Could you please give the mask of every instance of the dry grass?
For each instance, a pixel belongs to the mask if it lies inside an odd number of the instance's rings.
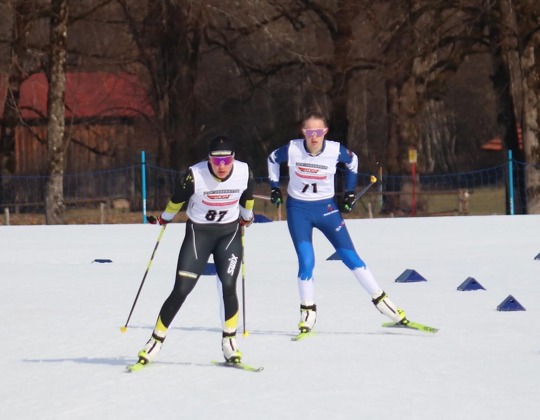
[[[109,208],[102,209],[98,208],[81,208],[67,210],[64,215],[65,224],[135,224],[143,222],[142,211],[128,212],[124,210]],[[481,215],[506,214],[504,188],[484,188],[470,191],[468,215]],[[459,200],[457,192],[451,193],[431,193],[418,196],[418,202],[422,202],[422,209],[417,212],[417,216],[456,215],[460,214],[459,209]],[[372,193],[361,198],[353,212],[344,216],[348,219],[410,216],[410,211],[399,209],[392,213],[381,214],[381,206],[382,202],[380,194]],[[272,220],[286,220],[285,208],[278,209],[266,199],[261,199],[266,196],[256,197],[255,213],[262,215]],[[13,213],[9,215],[9,225],[40,225],[45,224],[45,215],[40,213]],[[185,213],[181,213],[175,218],[175,222],[185,222],[186,218]],[[6,213],[0,214],[0,225],[8,224]],[[148,214],[159,214],[160,210],[148,211]]]
[[[495,188],[491,187],[472,190],[469,190],[468,209],[460,205],[460,198],[457,190],[452,192],[433,192],[421,194],[416,198],[419,204],[417,208],[417,216],[442,216],[465,215],[493,215],[497,214],[502,215],[506,214],[505,192],[504,187]],[[405,205],[385,214],[381,214],[382,202],[382,198],[380,194],[376,193],[370,193],[360,199],[353,213],[346,218],[393,217],[411,216],[410,206]]]

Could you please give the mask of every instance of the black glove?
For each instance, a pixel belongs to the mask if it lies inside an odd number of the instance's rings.
[[[279,188],[276,187],[271,189],[270,199],[271,203],[279,207],[283,202],[283,197],[280,188]]]
[[[352,210],[354,206],[355,195],[353,191],[349,191],[344,193],[342,201],[342,212],[346,213],[350,213]]]
[[[156,218],[155,216],[147,216],[147,221],[152,224],[156,224],[163,225],[167,224],[171,222],[171,220],[166,220],[161,217],[161,215]]]

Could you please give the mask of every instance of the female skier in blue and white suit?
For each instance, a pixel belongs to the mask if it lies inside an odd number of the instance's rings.
[[[302,131],[304,138],[292,140],[285,145],[273,151],[268,158],[268,168],[271,191],[271,202],[278,206],[284,201],[280,187],[280,164],[287,164],[289,176],[287,190],[288,197],[286,204],[288,228],[297,254],[299,266],[298,275],[298,288],[301,302],[300,309],[301,318],[298,327],[301,333],[311,331],[316,321],[317,314],[315,300],[314,275],[315,259],[312,238],[314,228],[320,230],[331,243],[344,263],[352,272],[360,284],[370,295],[374,304],[381,312],[397,322],[407,323],[404,311],[396,307],[381,289],[368,267],[356,251],[340,211],[347,213],[353,209],[355,195],[354,190],[357,182],[358,160],[357,155],[338,142],[324,139],[328,131],[326,118],[320,113],[311,111],[302,121]],[[335,196],[334,179],[338,163],[343,163],[346,168],[346,191],[343,196],[339,208]]]

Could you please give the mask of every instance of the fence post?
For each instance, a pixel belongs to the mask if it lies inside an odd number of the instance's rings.
[[[104,202],[100,202],[100,224],[104,224],[105,222],[105,204]]]
[[[379,193],[378,198],[379,212],[382,210],[383,206],[383,176],[382,165],[378,162],[377,161],[378,169],[378,180],[379,182],[378,187],[378,191]]]
[[[412,187],[411,208],[411,215],[416,217],[416,178],[417,150],[413,147],[409,147],[409,162],[411,166],[411,175]]]
[[[141,176],[142,196],[142,200],[143,220],[143,224],[147,223],[146,216],[147,213],[146,208],[146,203],[147,199],[146,194],[146,166],[145,151],[141,151]]]
[[[514,207],[514,193],[513,170],[513,163],[512,150],[508,150],[508,191],[509,209],[510,215],[514,215],[515,214]]]

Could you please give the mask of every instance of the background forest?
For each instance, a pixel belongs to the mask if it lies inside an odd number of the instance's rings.
[[[288,140],[299,136],[299,121],[308,109],[318,109],[330,116],[330,138],[341,141],[358,154],[362,171],[375,173],[380,165],[387,174],[410,174],[409,152],[416,149],[418,174],[434,174],[473,170],[506,161],[509,150],[517,161],[528,163],[518,184],[528,198],[520,213],[540,213],[540,159],[538,101],[540,93],[540,3],[536,0],[241,0],[42,0],[0,0],[0,66],[1,176],[21,174],[47,174],[47,222],[61,222],[64,172],[113,168],[136,160],[140,149],[147,149],[150,163],[180,171],[205,156],[207,139],[225,132],[239,143],[238,157],[249,162],[257,176],[266,176],[266,155]],[[481,145],[498,138],[502,141],[499,150],[485,151]],[[87,91],[72,92],[74,85],[86,87]]]

